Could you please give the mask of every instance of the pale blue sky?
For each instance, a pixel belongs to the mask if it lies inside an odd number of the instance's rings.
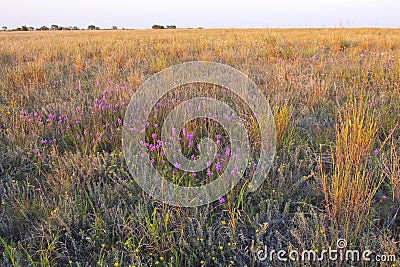
[[[400,0],[303,0],[277,0],[273,1],[259,0],[233,0],[229,1],[207,0],[196,1],[170,0],[154,0],[138,1],[116,0],[112,1],[98,0],[90,0],[86,1],[78,0],[61,1],[53,0],[15,0],[11,1],[0,0],[0,27],[4,25],[13,28],[23,25],[38,27],[38,26],[56,24],[64,26],[77,26],[85,29],[90,23],[103,28],[109,28],[113,25],[128,28],[149,28],[154,24],[173,24],[179,27],[234,28],[297,27],[395,27],[400,28]]]

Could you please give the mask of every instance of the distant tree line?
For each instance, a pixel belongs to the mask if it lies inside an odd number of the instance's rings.
[[[9,30],[7,26],[2,26],[2,31],[35,31],[33,30],[40,31],[46,31],[50,30],[54,31],[63,30],[85,30],[82,28],[80,28],[76,26],[61,26],[54,24],[53,24],[48,27],[49,26],[44,26],[46,25],[36,28],[29,26],[24,25],[16,28],[14,29],[10,29]],[[155,24],[152,27],[152,29],[176,29],[178,28],[174,25],[165,25],[167,26]],[[101,29],[97,26],[93,25],[90,25],[85,29],[90,30],[99,30]],[[111,28],[107,29],[102,29],[105,30],[116,30],[119,28],[116,26],[112,26]],[[126,28],[122,28],[123,31]]]
[[[7,30],[14,31],[32,31],[37,30],[35,31],[60,30],[85,30],[80,28],[76,26],[61,26],[54,24],[52,25],[49,26],[51,27],[45,26],[43,26],[36,28],[29,26],[24,25],[16,28],[14,29],[8,29],[8,27],[6,26],[2,26],[2,30],[5,31],[9,31]],[[100,30],[100,28],[94,25],[89,25],[87,28],[87,30]],[[112,30],[116,30],[118,29],[117,26],[113,26],[109,29]]]
[[[152,29],[175,29],[178,28],[174,25],[169,25],[165,26],[156,24],[152,26]]]

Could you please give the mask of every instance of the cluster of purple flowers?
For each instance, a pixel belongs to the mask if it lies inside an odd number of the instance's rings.
[[[114,133],[121,129],[123,123],[121,116],[124,112],[126,104],[120,100],[121,88],[113,89],[111,88],[103,91],[102,96],[93,100],[87,100],[81,105],[76,106],[73,110],[67,110],[65,114],[57,114],[57,112],[45,113],[37,111],[33,111],[21,110],[19,118],[35,127],[38,126],[42,131],[44,136],[54,136],[51,138],[44,138],[40,139],[40,144],[44,145],[53,144],[56,137],[74,139],[72,142],[79,146],[79,143],[84,143],[96,145],[102,142],[113,142],[113,140],[120,140],[119,133]],[[83,90],[79,84],[77,89],[81,94]],[[59,85],[59,81],[54,85]],[[127,87],[122,88],[127,90]]]

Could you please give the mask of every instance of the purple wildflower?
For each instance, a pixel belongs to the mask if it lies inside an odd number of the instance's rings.
[[[222,169],[222,167],[220,162],[218,162],[215,164],[215,168],[219,173]]]
[[[176,162],[174,165],[174,167],[179,169],[183,166],[182,165]]]
[[[232,177],[233,176],[235,175],[239,172],[239,168],[236,164],[231,172]]]
[[[230,155],[230,149],[228,146],[226,149],[225,156],[228,158]]]

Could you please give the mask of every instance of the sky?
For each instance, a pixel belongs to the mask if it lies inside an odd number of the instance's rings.
[[[119,28],[143,29],[150,28],[153,24],[170,25],[175,25],[180,28],[194,27],[217,28],[276,28],[299,27],[381,27],[400,28],[400,1],[396,0],[279,0],[272,1],[264,0],[233,0],[229,1],[207,0],[196,1],[182,0],[115,0],[111,1],[99,0],[71,0],[67,1],[41,0],[15,0],[11,1],[0,0],[0,26],[6,26],[10,29],[23,25],[37,27],[54,24],[62,26],[77,26],[83,29],[92,24],[102,28],[110,28],[115,25]]]

